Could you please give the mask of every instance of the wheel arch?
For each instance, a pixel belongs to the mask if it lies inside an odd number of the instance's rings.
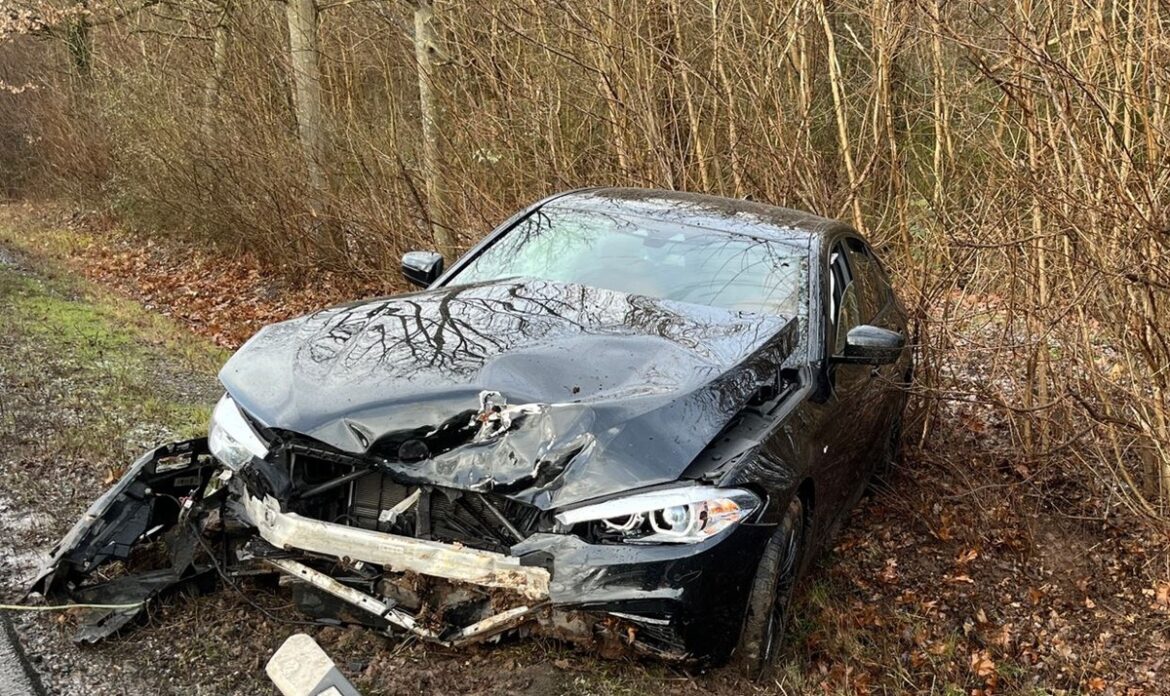
[[[808,477],[801,482],[797,489],[796,494],[804,506],[806,518],[810,518],[815,508],[816,499],[815,496],[815,485],[812,478]]]

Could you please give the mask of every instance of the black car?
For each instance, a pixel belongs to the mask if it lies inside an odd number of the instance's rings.
[[[600,648],[718,665],[733,656],[754,670],[770,664],[783,629],[794,583],[878,470],[894,457],[912,359],[905,347],[906,315],[866,240],[841,223],[786,209],[725,198],[639,189],[591,189],[552,196],[512,217],[447,270],[434,252],[410,252],[402,270],[423,291],[334,307],[262,329],[233,356],[219,375],[227,392],[215,409],[208,438],[163,446],[140,459],[59,544],[33,589],[118,608],[94,610],[78,638],[95,641],[124,627],[148,600],[181,584],[208,588],[260,572],[292,575],[295,599],[308,615],[454,645],[534,631]],[[110,561],[123,561],[124,574],[103,581],[92,572]]]

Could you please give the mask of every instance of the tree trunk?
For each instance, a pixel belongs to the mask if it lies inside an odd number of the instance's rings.
[[[230,36],[229,24],[232,0],[226,0],[216,8],[219,10],[217,22],[213,29],[212,40],[212,66],[204,87],[204,113],[202,127],[204,138],[209,139],[214,135],[216,117],[219,106],[223,82],[226,76],[228,47]]]
[[[680,56],[685,45],[682,32],[682,13],[679,0],[670,0],[669,8],[674,37],[674,44],[677,52],[673,57],[682,64],[680,69],[683,97],[685,102],[689,134],[687,151],[683,154],[683,180],[686,185],[686,171],[690,169],[689,162],[693,164],[698,173],[702,193],[711,193],[712,189],[699,115],[695,103],[690,76],[693,67]]]
[[[844,87],[836,47],[834,33],[829,20],[825,0],[820,0],[815,7],[825,34],[828,57],[828,70],[838,136],[838,141],[844,164],[849,186],[847,202],[853,212],[854,228],[861,232],[866,232],[859,199],[859,189],[860,181],[854,163],[850,140],[848,136],[848,123],[844,93]]]
[[[321,121],[321,95],[317,35],[317,7],[314,0],[287,0],[287,16],[289,32],[289,47],[294,88],[294,103],[300,141],[307,167],[309,183],[312,193],[310,203],[312,212],[315,216],[320,213],[320,202],[325,189],[325,179],[322,167],[323,153],[323,129]]]
[[[441,218],[442,203],[438,177],[438,138],[436,116],[436,108],[433,91],[433,58],[436,53],[436,40],[433,25],[433,8],[431,0],[416,0],[414,11],[414,42],[417,67],[422,140],[421,165],[424,180],[427,208],[426,213],[434,242],[440,253],[451,262],[457,254],[454,237]]]

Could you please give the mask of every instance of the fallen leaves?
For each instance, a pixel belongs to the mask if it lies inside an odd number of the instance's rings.
[[[66,261],[87,278],[142,302],[146,307],[179,320],[195,332],[226,348],[236,348],[264,326],[355,298],[387,294],[398,287],[393,283],[361,284],[347,276],[323,271],[298,283],[289,283],[247,255],[229,256],[192,249],[175,242],[142,241],[122,233],[106,231],[97,233],[87,244],[77,247]]]
[[[1153,594],[1155,599],[1150,607],[1156,611],[1166,613],[1170,613],[1170,582],[1163,582],[1155,585]]]
[[[950,541],[955,537],[952,529],[952,524],[954,520],[954,515],[950,513],[943,513],[940,517],[939,525],[931,531],[939,540],[946,541]]]
[[[888,584],[893,584],[897,583],[899,579],[898,568],[898,564],[896,558],[887,558],[882,570],[878,576],[881,581]]]
[[[970,660],[970,670],[977,676],[981,678],[986,678],[991,677],[997,674],[997,667],[988,650],[981,650],[971,653]]]

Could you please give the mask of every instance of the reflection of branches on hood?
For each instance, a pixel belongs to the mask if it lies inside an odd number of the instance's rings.
[[[623,319],[623,324],[647,334],[657,335],[686,348],[710,360],[723,364],[737,362],[746,354],[756,349],[768,340],[785,322],[781,319],[770,317],[755,317],[750,320],[716,321],[700,321],[681,312],[674,312],[656,300],[639,296],[629,296],[628,301],[628,310]]]
[[[699,324],[680,314],[669,310],[653,299],[641,296],[628,296],[626,311],[622,319],[622,323],[643,333],[660,336],[703,355],[709,356],[703,345],[703,340],[711,331],[711,327]]]
[[[505,287],[486,287],[488,292],[459,298],[462,305],[476,310],[479,316],[488,317],[483,328],[487,330],[503,329],[509,332],[518,332],[526,338],[533,339],[544,335],[552,325],[571,326],[583,331],[588,322],[583,319],[587,316],[580,307],[586,302],[573,303],[567,296],[566,289],[573,287],[555,285],[539,281],[509,284]],[[497,318],[508,325],[498,327]],[[525,290],[534,291],[535,295],[524,295]]]
[[[461,310],[466,303],[460,296],[474,288],[456,288],[438,297],[389,300],[372,308],[349,310],[338,314],[330,320],[318,339],[312,340],[310,355],[314,361],[321,362],[336,359],[344,353],[344,363],[350,367],[372,358],[370,365],[396,365],[404,361],[419,365],[463,371],[481,364],[491,349],[502,350],[509,346],[505,340],[484,332],[493,327],[472,325],[464,317],[469,313]],[[400,331],[389,331],[385,324],[374,321],[382,317],[396,321]]]
[[[500,300],[501,304],[525,318],[537,319],[547,322],[550,317],[558,320],[563,324],[571,325],[583,331],[586,323],[597,324],[596,317],[591,323],[586,319],[587,313],[585,307],[589,306],[591,298],[596,303],[595,295],[582,286],[575,286],[579,290],[576,298],[570,298],[566,291],[574,287],[567,285],[553,285],[546,282],[537,281],[524,284],[511,285],[507,289],[508,300]]]
[[[391,299],[372,306],[347,308],[329,318],[309,343],[311,359],[321,364],[337,359],[349,369],[366,363],[371,371],[378,368],[398,371],[427,368],[464,373],[480,368],[489,356],[507,351],[521,343],[536,343],[551,335],[611,332],[619,334],[637,333],[662,337],[710,361],[722,364],[756,347],[766,336],[773,321],[706,322],[652,298],[575,285],[540,281],[530,281],[493,285],[474,285],[449,288],[435,294]]]
[[[489,335],[451,312],[452,302],[458,307],[463,302],[457,298],[468,289],[444,293],[437,305],[439,320],[432,322],[434,333],[427,334],[428,344],[434,347],[434,352],[427,364],[435,367],[450,366],[455,367],[464,362],[478,365],[483,363],[486,353],[485,343],[500,348],[507,346],[500,339]],[[417,315],[421,328],[426,322],[420,310]],[[455,339],[454,345],[448,347],[449,336]]]

